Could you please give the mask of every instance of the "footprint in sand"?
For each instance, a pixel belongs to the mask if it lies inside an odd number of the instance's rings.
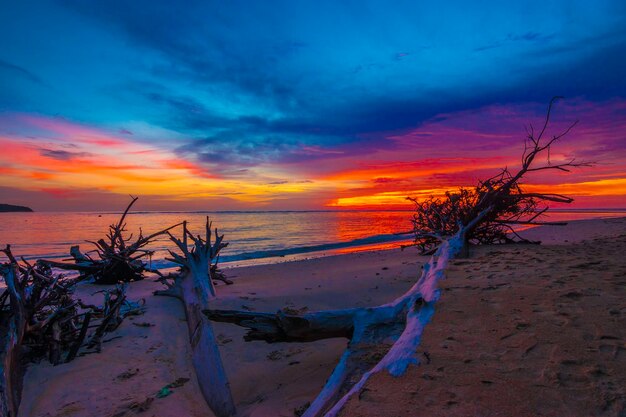
[[[146,353],[151,353],[155,351],[161,347],[162,345],[162,343],[157,343],[146,350]]]

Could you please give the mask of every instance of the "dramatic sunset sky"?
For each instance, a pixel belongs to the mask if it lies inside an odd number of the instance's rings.
[[[260,210],[406,207],[405,196],[424,196],[471,184],[505,166],[517,167],[527,124],[539,125],[551,96],[566,96],[554,109],[554,133],[578,119],[580,124],[553,150],[552,162],[572,157],[597,162],[596,166],[566,174],[529,176],[529,188],[569,194],[576,198],[575,207],[626,207],[626,1],[604,1],[230,1],[162,1],[0,0],[0,202],[27,205],[37,210],[109,210],[122,208],[130,194],[141,196],[140,210]]]

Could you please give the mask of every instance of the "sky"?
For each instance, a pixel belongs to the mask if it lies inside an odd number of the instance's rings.
[[[163,1],[0,0],[0,202],[27,205],[36,210],[120,210],[129,200],[128,195],[140,196],[139,210],[319,210],[377,208],[410,208],[405,197],[426,197],[473,184],[505,167],[515,169],[519,164],[528,125],[540,126],[551,96],[565,96],[554,109],[550,133],[555,133],[579,119],[578,126],[551,151],[551,162],[572,158],[596,163],[566,174],[540,172],[526,179],[528,189],[569,194],[575,198],[574,208],[626,207],[626,3],[622,1],[321,1]]]

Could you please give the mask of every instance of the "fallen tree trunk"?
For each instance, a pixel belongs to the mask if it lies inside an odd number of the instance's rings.
[[[351,338],[354,330],[354,323],[355,317],[361,309],[329,311],[299,315],[290,315],[280,311],[275,314],[269,313],[259,313],[246,311],[226,310],[203,310],[208,318],[214,321],[232,323],[250,329],[244,338],[246,341],[261,340],[271,343],[282,342],[308,342],[330,338],[340,337]]]
[[[205,239],[195,237],[188,231],[186,222],[183,223],[183,239],[179,240],[170,234],[170,238],[174,241],[181,251],[182,256],[171,251],[172,261],[181,266],[181,271],[177,274],[161,277],[160,280],[169,288],[161,291],[156,291],[154,295],[172,296],[182,301],[185,309],[192,353],[192,361],[200,389],[207,403],[213,412],[219,417],[235,416],[236,411],[229,383],[224,369],[215,335],[210,321],[201,312],[209,308],[209,300],[216,296],[210,269],[211,262],[227,244],[223,242],[223,237],[215,231],[215,243],[211,242],[212,235],[210,222],[207,218]],[[188,236],[194,244],[192,251],[188,247]]]
[[[520,170],[513,175],[505,168],[497,175],[480,183],[474,190],[462,189],[457,193],[447,193],[445,198],[431,198],[423,202],[412,199],[416,204],[416,213],[413,220],[416,238],[415,244],[424,253],[432,254],[416,284],[393,302],[375,307],[309,313],[301,316],[287,315],[280,311],[276,314],[218,310],[204,310],[207,317],[214,321],[229,322],[248,328],[245,340],[263,340],[269,343],[280,342],[305,342],[334,337],[350,338],[349,344],[322,390],[304,413],[303,417],[337,416],[348,401],[359,394],[371,376],[384,370],[395,376],[402,375],[411,364],[420,364],[416,353],[424,328],[432,318],[439,295],[438,282],[445,277],[445,269],[452,258],[467,256],[469,243],[504,243],[513,241],[507,232],[512,230],[508,223],[538,224],[534,220],[546,211],[547,207],[537,211],[539,204],[547,201],[569,203],[571,198],[555,194],[525,193],[518,182],[526,173],[541,170],[553,170],[568,171],[570,167],[589,166],[589,163],[577,163],[573,159],[560,163],[552,164],[549,158],[551,145],[570,131],[571,127],[543,143],[542,139],[548,124],[554,99],[550,102],[544,126],[536,138],[531,126],[525,146]],[[539,167],[531,167],[539,154],[547,154],[547,163]]]

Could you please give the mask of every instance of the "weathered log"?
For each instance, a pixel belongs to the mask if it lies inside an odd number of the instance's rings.
[[[223,237],[215,229],[215,242],[212,243],[211,223],[207,217],[204,240],[199,236],[195,237],[188,231],[186,222],[183,222],[183,239],[179,240],[170,234],[171,239],[181,251],[182,255],[170,251],[171,260],[181,266],[181,273],[165,276],[160,279],[168,288],[162,291],[156,291],[154,295],[174,296],[183,302],[186,316],[192,353],[192,361],[200,389],[207,403],[213,412],[219,417],[235,416],[236,411],[229,383],[224,368],[212,325],[202,311],[209,308],[209,300],[216,296],[210,269],[211,261],[216,258],[222,248],[226,247],[227,243],[223,243]],[[191,251],[188,246],[188,237],[194,243]]]
[[[203,311],[211,321],[232,323],[250,329],[244,337],[245,341],[262,340],[269,343],[284,342],[307,342],[338,337],[351,338],[354,330],[354,325],[355,318],[362,309],[339,310],[305,314],[301,316],[285,314],[282,310],[275,314],[269,313],[259,313],[246,311],[226,310],[213,310],[209,309]]]

